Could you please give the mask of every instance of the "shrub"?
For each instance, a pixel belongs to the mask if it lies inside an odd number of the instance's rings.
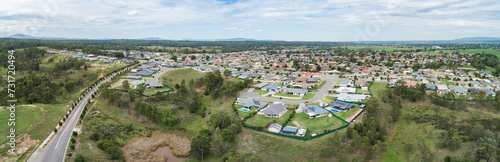
[[[54,131],[56,134],[58,130],[57,129],[56,127],[54,130]]]
[[[71,142],[74,143],[76,143],[76,139],[75,138],[71,138]]]
[[[95,132],[91,134],[89,138],[94,141],[98,141],[100,137],[99,133]]]

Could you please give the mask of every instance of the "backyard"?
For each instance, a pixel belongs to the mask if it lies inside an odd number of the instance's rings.
[[[345,122],[335,117],[331,117],[325,116],[317,118],[313,118],[311,119],[304,113],[298,113],[296,114],[295,114],[291,121],[289,125],[308,129],[314,133],[319,134],[323,133],[326,130],[332,130],[348,124]]]
[[[347,119],[345,118],[349,117],[349,115],[355,112],[359,109],[360,106],[356,106],[350,110],[343,112],[345,111],[338,112],[334,112],[332,113],[338,116],[343,119]]]
[[[285,123],[288,119],[288,118],[292,113],[294,111],[288,111],[279,118],[267,117],[263,115],[257,114],[254,116],[246,120],[245,123],[246,124],[250,126],[259,127],[263,127],[267,125],[269,123],[275,121],[279,124],[281,125]]]

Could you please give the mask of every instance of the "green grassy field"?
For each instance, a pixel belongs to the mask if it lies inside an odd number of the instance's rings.
[[[279,124],[281,125],[285,123],[288,118],[293,111],[287,111],[287,112],[280,117],[281,118],[266,117],[263,115],[257,114],[254,116],[250,118],[245,121],[245,124],[252,126],[263,127],[267,125],[269,123],[275,121]]]
[[[316,94],[308,94],[304,95],[302,99],[305,100],[313,98]]]
[[[359,109],[359,106],[355,106],[355,107],[348,111],[342,112],[343,111],[336,113],[338,112],[334,112],[332,113],[338,116],[343,119],[346,119],[349,115],[353,113]]]
[[[175,70],[167,73],[161,78],[162,82],[163,83],[172,87],[175,87],[176,83],[180,85],[183,79],[185,80],[185,84],[188,85],[191,79],[195,80],[205,76],[205,74],[204,74],[192,69],[178,69],[180,70]]]
[[[255,92],[259,94],[259,95],[263,95],[268,93],[269,91],[262,90],[256,89],[252,92]]]
[[[306,128],[317,134],[323,133],[324,130],[332,130],[340,127],[346,125],[346,123],[335,117],[331,117],[325,116],[322,117],[309,119],[309,117],[304,113],[298,113],[296,114],[295,114],[290,123],[295,126],[301,127],[302,128]]]
[[[33,106],[24,106],[20,105],[16,107],[16,123],[15,127],[16,131],[16,138],[20,137],[24,134],[28,134],[32,140],[33,139],[38,140],[37,144],[34,147],[38,146],[54,129],[58,123],[63,117],[67,109],[62,105],[54,105],[36,104]],[[2,108],[0,111],[0,121],[5,124],[0,124],[0,131],[5,132],[9,132],[10,127],[7,123],[10,113],[8,109]],[[7,135],[0,137],[0,146],[8,141]],[[2,151],[1,154],[5,156],[6,151]]]
[[[371,95],[376,96],[380,96],[382,94],[383,90],[385,90],[387,87],[387,83],[375,82],[369,87],[369,88],[372,93],[374,93]]]
[[[496,55],[499,56],[500,56],[500,50],[496,49],[469,49],[465,50],[452,50],[452,52],[456,52],[458,51],[460,53],[470,53],[474,54],[479,53],[483,53],[483,52]]]
[[[174,90],[173,89],[168,87],[163,87],[165,88],[150,88],[145,90],[144,93],[146,95],[152,95],[158,93],[156,92],[161,92],[170,90]]]

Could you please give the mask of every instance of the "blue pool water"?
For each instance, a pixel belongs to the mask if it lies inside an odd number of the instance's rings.
[[[339,113],[338,112],[340,111],[333,109],[331,111]]]
[[[239,108],[238,110],[246,112],[250,111],[249,110],[245,108]]]

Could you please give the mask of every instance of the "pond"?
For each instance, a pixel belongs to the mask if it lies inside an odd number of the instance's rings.
[[[177,157],[173,155],[172,150],[167,146],[163,146],[165,147],[159,147],[154,153],[154,154],[159,156],[163,156],[167,158],[167,162],[179,162],[184,161],[188,158],[182,157]]]

